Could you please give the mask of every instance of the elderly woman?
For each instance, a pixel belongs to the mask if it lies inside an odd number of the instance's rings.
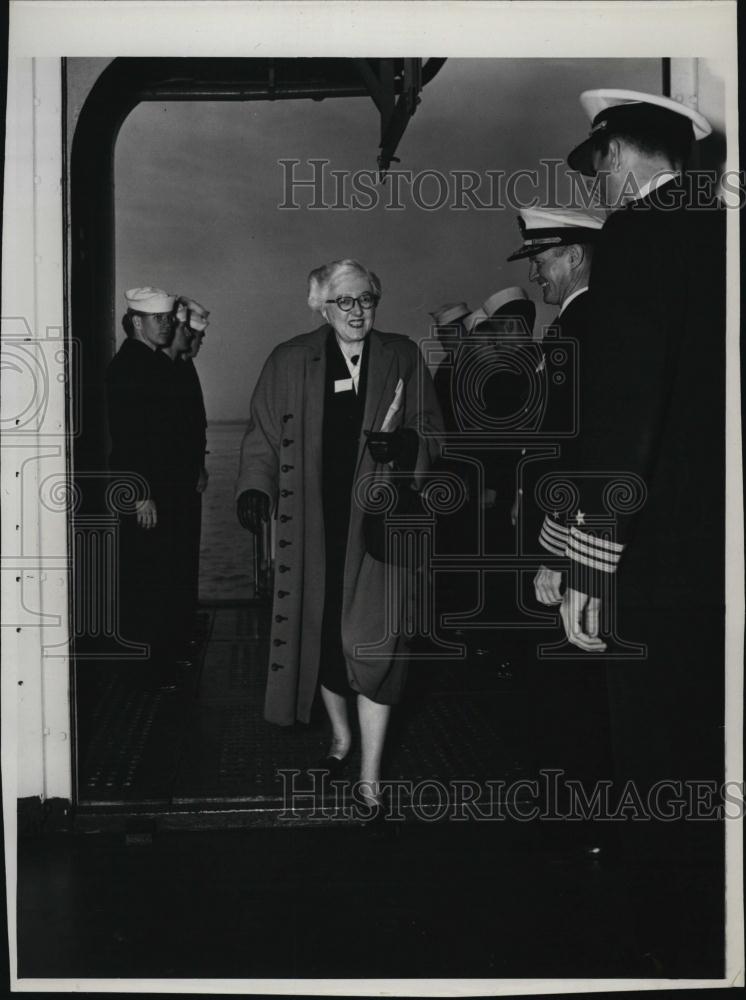
[[[414,440],[412,464],[415,475],[426,470],[437,449],[442,422],[432,383],[416,344],[406,337],[373,329],[381,288],[378,276],[353,259],[327,263],[310,273],[308,304],[325,318],[320,328],[277,345],[267,360],[254,392],[249,423],[243,442],[237,492],[237,513],[242,526],[256,532],[271,510],[277,519],[277,553],[265,719],[283,725],[308,721],[318,686],[331,724],[332,742],[323,764],[334,774],[341,770],[352,746],[346,697],[355,694],[361,735],[361,792],[370,803],[379,802],[380,761],[391,708],[401,698],[407,658],[403,637],[387,618],[387,583],[395,569],[373,558],[365,548],[362,509],[354,500],[355,486],[362,478],[381,471],[388,460],[402,460],[396,446]],[[384,454],[366,446],[366,432],[394,431]]]

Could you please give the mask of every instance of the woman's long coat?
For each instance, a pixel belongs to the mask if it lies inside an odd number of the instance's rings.
[[[277,545],[265,718],[282,726],[308,720],[318,681],[325,582],[325,550],[321,484],[323,411],[328,324],[278,345],[267,360],[252,398],[250,420],[242,444],[237,495],[251,488],[268,494],[277,519]],[[363,510],[353,497],[347,548],[341,630],[349,682],[353,689],[383,703],[396,702],[404,671],[391,667],[406,660],[406,649],[400,635],[394,633],[386,620],[393,575],[400,571],[373,559],[365,550],[362,531]],[[406,336],[371,330],[367,338],[368,364],[363,430],[380,430],[400,377],[405,385],[398,425],[416,430],[420,439],[416,472],[424,473],[439,449],[442,419],[431,380],[416,344]],[[372,459],[362,433],[358,449],[357,479],[384,471]],[[360,646],[376,646],[375,652],[364,650]]]

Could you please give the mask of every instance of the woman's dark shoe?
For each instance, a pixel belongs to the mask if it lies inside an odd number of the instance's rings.
[[[313,765],[313,769],[325,770],[329,772],[332,778],[340,774],[347,765],[349,757],[349,753],[342,758],[331,755],[326,755],[320,759]]]

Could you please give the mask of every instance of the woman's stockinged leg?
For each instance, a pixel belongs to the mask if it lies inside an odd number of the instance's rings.
[[[358,693],[357,702],[361,736],[361,771],[360,778],[363,794],[367,797],[378,800],[381,763],[381,758],[391,709],[390,705],[383,705],[372,701],[364,695]]]
[[[328,689],[322,684],[320,688],[322,699],[331,723],[332,731],[332,742],[327,755],[343,759],[349,751],[351,743],[351,735],[346,698]]]

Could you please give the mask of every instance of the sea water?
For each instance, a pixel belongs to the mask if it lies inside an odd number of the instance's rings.
[[[200,601],[247,599],[254,595],[253,554],[253,536],[240,526],[236,516],[235,485],[238,470],[240,446],[246,424],[242,423],[216,423],[208,426],[206,466],[209,474],[208,486],[203,495],[200,564]]]

